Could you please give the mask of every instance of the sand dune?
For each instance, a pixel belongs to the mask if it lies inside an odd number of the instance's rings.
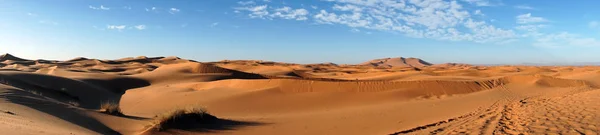
[[[80,57],[64,61],[40,60],[27,60],[8,54],[0,56],[0,129],[3,134],[224,134],[247,134],[251,135],[278,134],[298,135],[313,134],[547,134],[598,134],[600,124],[600,67],[512,66],[478,66],[454,63],[432,64],[416,58],[391,58],[379,59],[356,65],[340,65],[331,63],[301,64],[248,60],[230,60],[214,62],[198,62],[175,57],[150,57],[142,56],[110,60],[104,60]],[[217,117],[214,121],[189,128],[176,128],[161,130],[152,128],[155,117],[174,110],[188,107],[204,107],[211,114]],[[118,103],[123,115],[112,115],[102,112],[101,104],[107,102]]]
[[[407,58],[400,57],[396,58],[392,58],[376,59],[360,64],[361,65],[369,65],[379,67],[416,67],[418,68],[427,66],[431,66],[433,64],[424,61],[420,59],[416,58]]]

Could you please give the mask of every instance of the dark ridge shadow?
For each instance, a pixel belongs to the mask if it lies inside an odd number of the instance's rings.
[[[204,123],[190,124],[192,125],[186,128],[171,128],[164,131],[159,131],[162,132],[176,134],[181,134],[176,131],[177,130],[181,130],[189,132],[217,132],[221,131],[234,130],[245,127],[252,126],[257,126],[266,125],[270,123],[253,122],[247,121],[240,121],[225,119],[220,119],[220,118],[210,123]]]
[[[0,98],[3,98],[9,101],[9,102],[22,105],[56,117],[63,120],[74,124],[90,130],[101,134],[114,135],[119,135],[119,133],[106,126],[100,122],[86,115],[83,110],[78,109],[65,104],[61,104],[57,102],[53,102],[49,100],[42,96],[15,89],[7,89],[10,91],[6,92],[0,93]]]
[[[145,80],[131,77],[122,77],[124,78],[119,78],[107,80],[93,79],[78,79],[89,84],[95,85],[106,89],[111,90],[111,92],[118,94],[124,94],[126,90],[143,87],[149,86],[150,84],[151,83]]]
[[[140,117],[136,116],[132,116],[124,114],[125,115],[119,116],[118,117],[128,118],[130,119],[141,120],[149,120],[152,118]]]
[[[0,69],[0,71],[19,71],[21,70],[15,69]]]
[[[35,65],[36,63],[36,61],[13,61],[11,62],[7,62],[6,64],[10,65],[17,64],[26,66]]]

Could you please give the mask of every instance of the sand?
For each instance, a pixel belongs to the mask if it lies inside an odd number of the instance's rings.
[[[501,134],[598,134],[600,130],[600,67],[586,66],[480,66],[456,63],[432,64],[417,58],[392,58],[378,59],[355,65],[340,65],[332,63],[300,64],[250,60],[229,60],[213,62],[198,62],[175,57],[133,57],[114,60],[103,60],[81,57],[64,61],[23,59],[9,54],[0,56],[0,131],[4,134],[53,134],[57,135],[74,134],[214,134],[218,135],[227,134],[261,135],[270,134],[302,135],[313,134]],[[154,130],[151,126],[156,116],[177,109],[202,106],[211,114],[219,118],[218,124],[190,129],[180,129]],[[109,101],[118,103],[125,117],[100,113],[100,104]]]

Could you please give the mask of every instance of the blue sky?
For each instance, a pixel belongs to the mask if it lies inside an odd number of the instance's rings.
[[[600,62],[600,10],[594,6],[600,5],[598,0],[559,1],[509,0],[297,0],[291,1],[271,0],[104,0],[0,0],[0,53],[10,53],[21,57],[33,59],[57,59],[62,60],[82,56],[94,58],[109,59],[137,56],[175,56],[202,61],[214,61],[226,59],[257,59],[301,63],[333,62],[338,63],[358,63],[372,59],[388,57],[417,57],[434,63],[455,62],[478,64],[504,64],[533,63]]]

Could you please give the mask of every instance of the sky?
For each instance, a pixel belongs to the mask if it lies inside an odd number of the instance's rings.
[[[0,0],[0,53],[9,53],[23,58],[65,60],[81,56],[90,58],[109,59],[140,56],[174,56],[201,61],[215,61],[227,59],[253,59],[299,63],[311,63],[332,62],[342,64],[360,63],[371,59],[393,57],[416,57],[434,63],[444,63],[448,62],[480,64],[559,63],[600,62],[600,11],[597,7],[600,1],[594,0],[561,1],[523,0],[289,0],[98,0]]]

